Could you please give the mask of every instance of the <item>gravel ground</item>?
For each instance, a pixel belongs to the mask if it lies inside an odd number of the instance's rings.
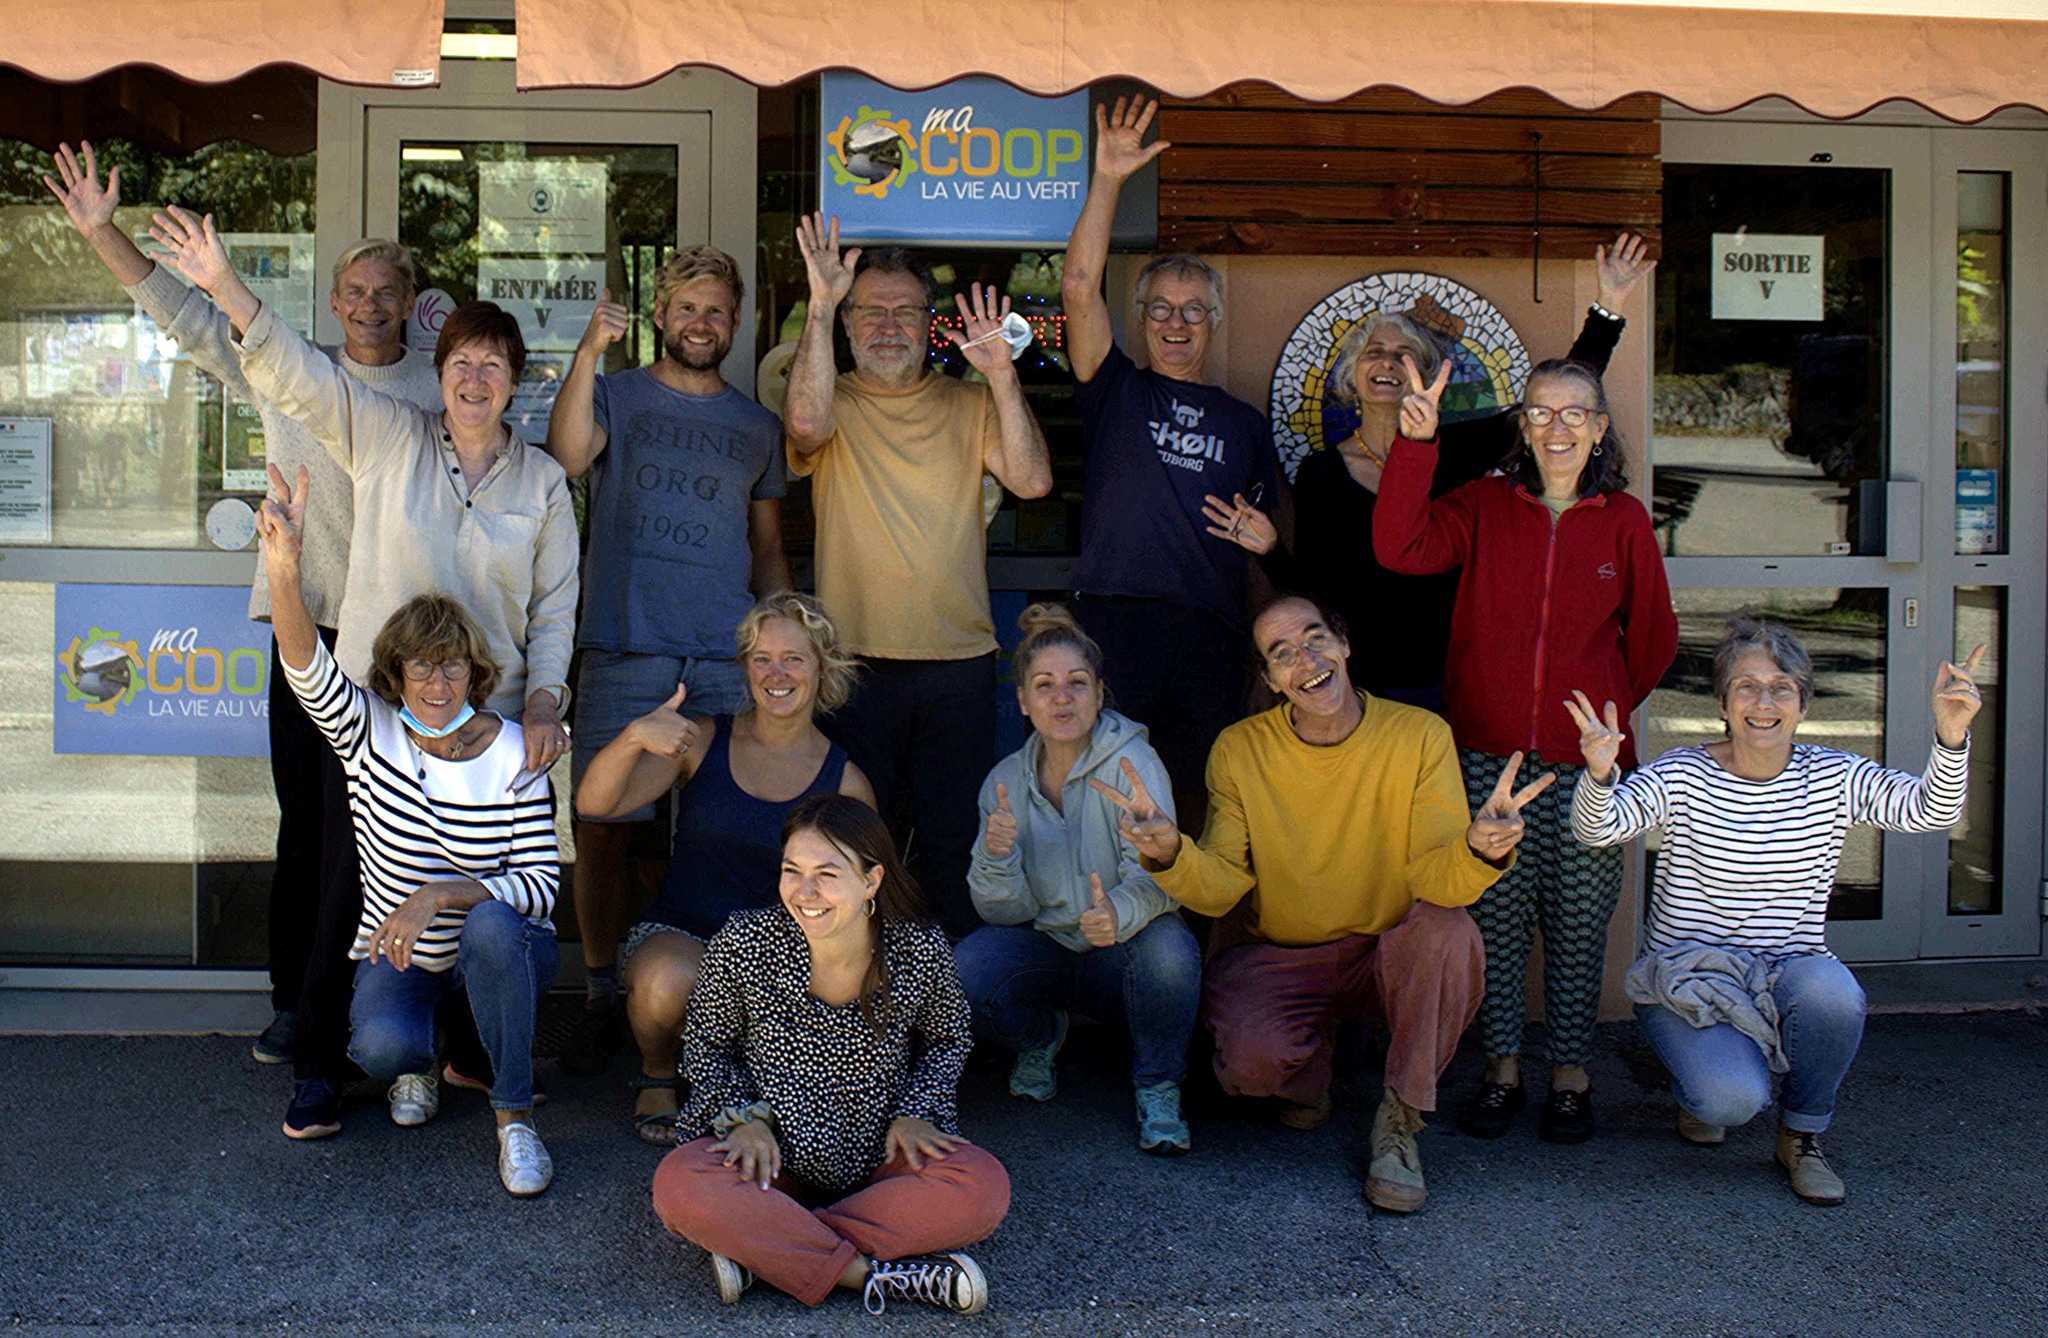
[[[553,1189],[535,1202],[512,1201],[497,1185],[488,1113],[480,1095],[450,1091],[439,1119],[417,1131],[392,1127],[373,1088],[349,1106],[342,1136],[306,1145],[279,1136],[287,1077],[253,1062],[242,1039],[0,1038],[0,1324],[33,1332],[833,1335],[869,1331],[998,1335],[1601,1334],[2033,1334],[2048,1331],[2048,1157],[2048,1020],[2013,1014],[1874,1018],[1826,1147],[1852,1190],[1848,1205],[1825,1211],[1795,1201],[1773,1165],[1767,1119],[1706,1150],[1676,1140],[1664,1075],[1633,1026],[1604,1027],[1595,1078],[1601,1136],[1577,1149],[1538,1141],[1532,1112],[1500,1142],[1472,1141],[1443,1121],[1421,1140],[1432,1199],[1411,1219],[1375,1214],[1359,1198],[1358,1161],[1378,1091],[1368,1070],[1323,1131],[1288,1132],[1255,1105],[1191,1093],[1196,1151],[1176,1161],[1136,1153],[1121,1055],[1103,1030],[1083,1029],[1063,1061],[1061,1097],[1043,1108],[1010,1101],[993,1066],[971,1068],[961,1099],[966,1130],[1007,1162],[1016,1190],[1010,1219],[977,1250],[995,1298],[985,1316],[964,1319],[909,1305],[873,1320],[846,1294],[814,1310],[760,1287],[731,1309],[717,1304],[702,1253],[658,1227],[646,1191],[659,1152],[631,1138],[622,1061],[595,1080],[557,1078],[539,1120],[559,1168]],[[1477,1076],[1477,1055],[1464,1054],[1446,1084],[1453,1098]]]

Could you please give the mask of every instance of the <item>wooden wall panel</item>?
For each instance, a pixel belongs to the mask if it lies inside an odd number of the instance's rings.
[[[1661,231],[1660,103],[1654,96],[1629,98],[1598,111],[1577,111],[1535,91],[1507,92],[1461,108],[1440,107],[1400,90],[1369,91],[1331,104],[1306,103],[1268,85],[1245,84],[1196,100],[1165,100],[1158,134],[1173,145],[1159,160],[1160,247],[1222,253],[1481,256],[1582,255],[1623,228],[1647,235],[1655,251]]]

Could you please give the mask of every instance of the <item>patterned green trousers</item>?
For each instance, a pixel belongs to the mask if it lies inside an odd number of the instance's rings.
[[[1538,768],[1525,764],[1516,788],[1548,770],[1559,777],[1523,810],[1525,829],[1515,864],[1469,910],[1483,937],[1486,960],[1486,990],[1479,1017],[1484,1047],[1489,1060],[1519,1054],[1527,1019],[1526,968],[1538,925],[1544,940],[1544,1007],[1551,1065],[1581,1067],[1588,1057],[1599,1006],[1608,926],[1620,894],[1624,858],[1620,846],[1597,849],[1578,844],[1571,831],[1571,799],[1582,765],[1548,763]],[[1474,813],[1488,800],[1507,759],[1484,753],[1460,749],[1469,802]]]

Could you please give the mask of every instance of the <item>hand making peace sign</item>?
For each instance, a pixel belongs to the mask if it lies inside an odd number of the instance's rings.
[[[1512,787],[1525,756],[1520,750],[1510,756],[1492,793],[1468,826],[1466,837],[1468,846],[1483,860],[1497,866],[1507,859],[1522,838],[1526,825],[1519,811],[1557,779],[1555,773],[1546,773],[1516,793]]]
[[[297,468],[295,484],[288,486],[278,466],[273,462],[266,465],[270,489],[255,516],[266,563],[296,565],[300,557],[305,513],[309,489],[309,473],[304,465]]]
[[[1433,381],[1425,383],[1412,356],[1404,354],[1402,360],[1409,388],[1400,405],[1400,435],[1410,441],[1429,442],[1436,439],[1439,427],[1438,406],[1451,375],[1452,365],[1448,358],[1442,362]]]
[[[1961,667],[1945,660],[1939,667],[1933,695],[1933,708],[1937,737],[1945,748],[1956,749],[1962,747],[1966,740],[1969,726],[1982,705],[1982,698],[1974,678],[1988,649],[1986,645],[1978,644]]]
[[[1613,774],[1622,744],[1627,736],[1622,730],[1617,704],[1611,700],[1605,703],[1604,716],[1595,712],[1591,700],[1581,691],[1574,688],[1573,699],[1562,703],[1581,731],[1580,746],[1586,767],[1596,782],[1605,784]]]
[[[1129,798],[1100,779],[1091,777],[1089,784],[1124,812],[1119,827],[1120,835],[1146,859],[1162,866],[1171,866],[1177,858],[1181,845],[1181,834],[1175,822],[1167,816],[1149,792],[1129,757],[1123,757],[1121,765],[1132,792]]]

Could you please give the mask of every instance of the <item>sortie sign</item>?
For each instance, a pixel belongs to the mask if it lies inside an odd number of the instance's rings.
[[[1791,235],[1740,232],[1712,234],[1712,317],[1717,320],[1821,321],[1824,316],[1824,237],[1819,235]]]

